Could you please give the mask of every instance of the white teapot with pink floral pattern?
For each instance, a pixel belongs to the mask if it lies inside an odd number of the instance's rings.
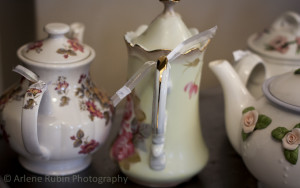
[[[16,66],[15,71],[23,75],[22,79],[3,94],[0,99],[0,122],[3,135],[9,144],[16,152],[20,154],[19,161],[26,169],[36,173],[50,175],[63,175],[75,173],[87,167],[91,161],[91,153],[95,152],[106,139],[108,135],[111,125],[111,118],[113,114],[113,109],[110,100],[103,92],[96,88],[91,79],[89,71],[90,64],[95,57],[95,53],[93,49],[87,45],[81,44],[78,38],[68,38],[64,35],[69,33],[70,28],[68,25],[59,23],[52,23],[46,25],[44,29],[49,35],[46,39],[24,45],[17,52],[19,59],[23,62],[25,67],[21,66]],[[76,23],[71,26],[74,36],[82,37],[83,25]]]
[[[237,73],[227,61],[223,60],[218,60],[210,63],[209,66],[219,79],[223,88],[225,101],[225,116],[226,130],[230,141],[234,148],[241,156],[245,164],[249,170],[259,181],[261,187],[276,188],[296,188],[300,187],[300,181],[299,177],[300,171],[299,149],[300,139],[300,102],[299,97],[300,91],[299,87],[300,79],[300,69],[272,77],[266,80],[263,85],[263,90],[264,96],[256,99],[251,95],[242,82]]]
[[[262,96],[261,86],[264,80],[273,76],[294,70],[300,66],[300,15],[296,12],[289,11],[284,13],[275,20],[271,26],[260,32],[252,34],[248,39],[247,43],[251,52],[234,51],[234,55],[236,62],[235,68],[239,75],[242,81],[247,87],[252,94],[256,97]]]

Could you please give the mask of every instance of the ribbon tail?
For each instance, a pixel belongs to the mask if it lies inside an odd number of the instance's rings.
[[[124,86],[117,91],[111,98],[114,107],[116,107],[119,103],[119,102],[129,94],[132,92],[132,91],[136,86],[149,72],[156,64],[156,62],[154,61],[147,61],[149,62],[145,62],[143,66],[126,82]]]
[[[169,63],[174,60],[179,56],[189,50],[195,45],[199,43],[201,43],[212,38],[215,34],[217,29],[217,26],[215,26],[207,30],[193,36],[184,41],[174,48],[167,56]]]

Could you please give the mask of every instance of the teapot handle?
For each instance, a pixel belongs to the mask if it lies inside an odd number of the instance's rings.
[[[248,51],[247,51],[238,50],[233,52],[233,55],[236,63],[234,67],[240,78],[243,84],[246,86],[249,80],[250,76],[252,76],[253,71],[255,67],[261,64],[261,65],[265,66],[264,64],[264,60],[259,57],[259,56]]]
[[[164,149],[165,145],[165,137],[167,120],[166,105],[167,99],[168,77],[169,79],[170,64],[168,64],[168,60],[166,56],[163,56],[158,59],[156,68],[155,72],[155,76],[154,93],[153,97],[152,116],[152,143],[151,147],[150,166],[153,170],[163,170],[166,165],[166,157]]]
[[[20,65],[18,65],[13,71],[17,72],[26,78],[30,81],[35,83],[30,85],[25,94],[24,99],[22,110],[21,123],[21,129],[22,137],[25,149],[31,154],[37,156],[42,156],[46,160],[49,156],[49,150],[46,148],[40,145],[38,138],[37,123],[39,109],[41,101],[43,96],[47,90],[47,84],[41,80],[37,80],[38,76],[34,73],[26,68]]]

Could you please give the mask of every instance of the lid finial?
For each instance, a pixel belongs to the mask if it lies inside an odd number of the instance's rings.
[[[69,25],[62,23],[51,23],[47,24],[44,28],[44,29],[48,34],[53,35],[62,35],[68,33],[70,29]]]

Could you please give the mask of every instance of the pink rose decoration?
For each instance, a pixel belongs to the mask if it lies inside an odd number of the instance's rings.
[[[299,47],[300,45],[300,37],[297,37],[296,39],[296,43]]]
[[[84,49],[82,45],[80,44],[79,44],[78,40],[74,39],[75,40],[68,40],[68,42],[71,46],[74,51],[75,51],[79,50],[80,52],[84,52]]]
[[[134,143],[133,145],[132,140],[133,136],[131,132],[129,132],[123,131],[122,133],[117,139],[114,143],[112,147],[112,157],[117,160],[120,161],[128,157],[133,154],[134,154],[135,150],[134,147]]]
[[[104,117],[102,112],[99,110],[97,108],[93,101],[88,101],[84,104],[86,104],[87,109],[90,113],[91,116],[95,117],[102,118]]]
[[[81,154],[87,154],[93,151],[99,144],[99,142],[96,142],[93,138],[91,141],[85,144],[80,146],[81,150],[81,151],[78,152]]]
[[[195,94],[197,94],[198,90],[198,85],[197,85],[193,82],[188,82],[190,83],[186,84],[185,88],[184,86],[184,91],[189,93],[189,99],[191,99],[191,97]]]
[[[27,47],[27,51],[25,52],[29,52],[31,50],[36,50],[37,53],[40,53],[42,50],[41,46],[42,48],[43,45],[43,41],[36,41],[38,42],[30,43]]]
[[[288,150],[295,150],[298,146],[300,143],[300,128],[293,128],[291,132],[287,133],[282,140],[283,147]]]
[[[129,121],[131,118],[133,114],[131,113],[133,113],[131,108],[131,104],[127,105],[129,104],[126,104],[126,108],[123,116],[123,121]]]
[[[254,129],[256,125],[258,118],[258,112],[256,110],[252,110],[250,111],[249,111],[244,114],[243,115],[242,120],[242,124],[243,132],[245,133],[249,133],[253,132]]]
[[[275,50],[281,53],[286,53],[288,51],[289,47],[289,45],[286,37],[282,36],[277,36],[276,38],[271,41],[269,45],[271,49]]]
[[[63,80],[59,80],[59,81],[56,86],[55,90],[56,90],[60,93],[66,93],[67,88],[69,87],[69,83],[64,80],[62,81]],[[58,79],[63,79],[64,78],[60,78]]]

